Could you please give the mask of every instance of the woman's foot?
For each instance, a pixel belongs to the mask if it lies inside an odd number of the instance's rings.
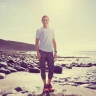
[[[44,86],[43,92],[48,92],[49,90],[48,85],[46,83]]]
[[[48,84],[48,88],[50,92],[54,92],[54,89],[51,84]]]

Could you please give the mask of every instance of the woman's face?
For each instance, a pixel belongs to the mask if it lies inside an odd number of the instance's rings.
[[[49,24],[49,18],[47,17],[43,17],[42,22],[44,26],[45,24],[45,26]]]

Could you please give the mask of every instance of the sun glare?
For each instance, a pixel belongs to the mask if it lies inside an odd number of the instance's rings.
[[[53,12],[58,12],[56,13],[60,12],[65,11],[71,8],[69,7],[72,7],[72,2],[69,2],[69,0],[48,0],[47,4],[49,9]]]

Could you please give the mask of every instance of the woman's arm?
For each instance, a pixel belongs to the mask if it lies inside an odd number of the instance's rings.
[[[35,44],[36,48],[36,51],[38,54],[39,50],[39,38],[36,38]]]
[[[53,38],[52,43],[53,41],[53,45],[54,51],[57,51],[57,48],[55,38]]]
[[[36,38],[35,44],[36,48],[37,55],[37,59],[40,60],[41,56],[39,52],[39,38]]]
[[[54,58],[57,58],[57,48],[55,38],[53,38],[52,43],[53,43],[54,53]]]

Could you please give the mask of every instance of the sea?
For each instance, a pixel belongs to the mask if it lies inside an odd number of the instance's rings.
[[[78,62],[85,63],[96,63],[96,51],[64,51],[58,50],[58,51],[57,55],[62,57],[78,57],[76,58],[81,57],[83,58],[79,58]],[[69,59],[71,59],[69,61],[72,61],[72,58],[68,58],[67,58],[67,62],[68,60]],[[32,51],[31,53],[33,53]],[[36,53],[35,51],[34,53]],[[65,59],[65,61],[66,61],[66,60]],[[73,61],[74,61],[74,60],[73,59]]]

